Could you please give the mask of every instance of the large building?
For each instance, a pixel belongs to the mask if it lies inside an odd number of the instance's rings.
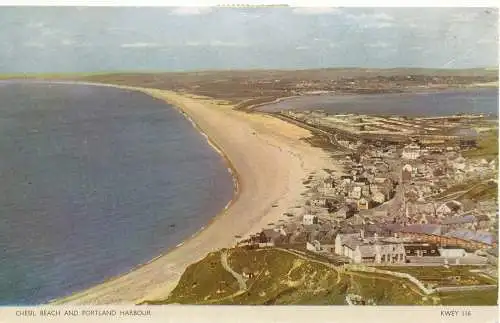
[[[379,264],[404,263],[406,259],[404,246],[400,243],[393,243],[379,240],[377,236],[366,238],[365,239],[363,231],[362,232],[353,234],[338,234],[336,237],[334,250],[336,254],[350,258],[353,263],[366,263]]]

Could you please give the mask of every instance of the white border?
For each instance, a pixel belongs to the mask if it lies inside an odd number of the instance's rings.
[[[47,0],[43,1],[25,0],[0,0],[0,6],[153,6],[157,7],[176,6],[222,6],[233,5],[237,6],[241,5],[256,6],[283,5],[287,5],[291,7],[500,7],[500,2],[493,0],[414,0],[396,1],[384,0],[380,1],[370,0],[334,0],[330,1],[320,0],[290,0],[286,1],[274,0],[276,1],[268,0],[226,1],[202,0],[168,0],[164,1],[160,0]]]

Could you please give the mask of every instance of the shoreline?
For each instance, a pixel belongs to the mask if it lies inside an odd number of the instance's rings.
[[[235,236],[248,237],[249,234],[254,233],[253,229],[265,227],[265,222],[272,222],[276,215],[269,215],[271,206],[277,200],[256,202],[252,193],[260,193],[262,198],[267,197],[266,189],[270,191],[272,197],[278,195],[280,202],[292,195],[290,187],[300,185],[301,180],[295,180],[296,184],[279,182],[277,186],[286,185],[277,192],[269,190],[269,176],[273,172],[264,172],[256,191],[245,190],[245,174],[240,174],[231,157],[220,143],[210,135],[210,129],[214,124],[199,125],[205,121],[203,116],[215,118],[215,128],[219,116],[229,115],[228,121],[243,121],[248,127],[255,118],[259,119],[272,118],[261,115],[244,117],[245,112],[235,111],[233,106],[223,107],[204,98],[195,98],[168,91],[154,89],[107,84],[83,82],[57,82],[53,83],[75,84],[111,87],[143,93],[155,99],[161,100],[171,105],[186,118],[221,156],[227,164],[233,179],[234,194],[229,203],[203,227],[180,243],[147,262],[136,266],[127,272],[109,278],[95,286],[74,293],[68,296],[51,300],[48,304],[104,304],[139,303],[143,301],[166,298],[177,283],[185,269],[191,264],[205,257],[208,253],[224,247],[232,247],[236,242]],[[259,210],[250,217],[239,214],[256,204]],[[283,121],[274,119],[271,123],[286,123],[285,128],[300,128]],[[204,108],[204,113],[199,114],[192,108],[197,105]],[[281,147],[267,143],[269,149],[283,151]],[[295,138],[297,145],[307,145],[310,151],[319,149],[300,142]],[[242,148],[231,145],[235,157]],[[309,131],[302,129],[293,129],[304,135],[310,135]],[[285,182],[292,170],[285,167]],[[304,167],[299,151],[298,155],[299,167]],[[249,174],[248,177],[259,175],[259,170],[252,169],[254,174]],[[245,224],[238,227],[237,220],[246,220]],[[277,168],[268,166],[275,163],[272,159],[267,164],[268,168]],[[317,158],[325,158],[319,150]],[[245,201],[238,203],[243,194]],[[222,230],[220,234],[213,234],[218,230]],[[241,210],[234,211],[241,204]],[[181,255],[191,252],[191,256]],[[256,132],[250,127],[254,136]],[[258,158],[259,149],[255,151]],[[214,105],[207,109],[206,105]],[[235,218],[242,215],[243,219]],[[291,151],[290,155],[298,153]]]

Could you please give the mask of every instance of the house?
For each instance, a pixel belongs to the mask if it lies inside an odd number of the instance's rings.
[[[426,243],[405,243],[404,246],[405,253],[406,257],[414,256],[415,257],[440,256],[439,252],[438,247],[436,244]]]
[[[349,194],[349,197],[357,200],[361,198],[361,191],[362,191],[361,187],[357,186],[353,187]]]
[[[346,184],[350,184],[353,180],[353,176],[349,175],[342,175],[341,177],[341,181]]]
[[[280,239],[282,235],[279,231],[272,229],[265,229],[260,232],[260,233],[258,237],[258,242],[266,244],[266,243],[275,244]]]
[[[482,231],[476,231],[465,229],[458,230],[452,231],[445,234],[446,237],[454,238],[454,243],[457,245],[463,245],[471,249],[475,249],[496,247],[497,243],[496,235],[490,232]]]
[[[403,167],[402,172],[402,180],[403,182],[407,182],[411,181],[412,175],[412,170],[413,170],[411,165],[407,164]]]
[[[411,144],[404,147],[402,153],[402,157],[403,159],[414,160],[420,157],[421,153],[421,150],[419,145],[415,144]]]
[[[364,186],[363,188],[362,186],[361,192],[361,196],[365,198],[366,198],[370,197],[371,193],[370,195],[370,187],[368,186]]]
[[[357,239],[362,239],[362,237],[360,233],[340,233],[336,235],[335,242],[334,252],[339,255],[343,255],[343,251],[344,245],[345,242]]]
[[[328,178],[323,181],[323,187],[326,189],[333,189],[335,186],[335,182],[333,178],[331,177]]]
[[[472,216],[474,215],[468,214],[470,215],[459,216],[455,216],[444,218],[441,222],[442,224],[443,232],[446,232],[451,231],[456,229],[460,229],[464,228],[471,229],[473,228],[476,222],[476,217]]]
[[[362,198],[358,200],[358,210],[367,210],[369,208],[369,204],[367,200],[364,198]]]
[[[335,241],[334,250],[336,254],[350,258],[355,263],[401,263],[405,262],[405,254],[403,245],[399,243],[386,243],[379,241],[377,236],[365,239],[363,231],[358,234],[338,234]]]
[[[410,235],[414,234],[417,235],[441,235],[442,231],[441,225],[435,224],[412,224],[405,226],[400,229],[400,232],[403,233]]]
[[[318,217],[311,214],[305,214],[303,215],[302,224],[308,226],[306,225],[311,225],[319,223],[318,222]]]
[[[405,258],[405,253],[404,244],[399,243],[389,244],[375,244],[375,263],[404,263],[406,259]]]
[[[318,196],[317,196],[313,198],[312,198],[310,202],[311,206],[320,207],[325,207],[326,202],[326,198]]]
[[[476,229],[481,230],[483,230],[489,228],[491,224],[491,220],[490,219],[487,215],[483,214],[480,214],[475,216],[476,225]]]

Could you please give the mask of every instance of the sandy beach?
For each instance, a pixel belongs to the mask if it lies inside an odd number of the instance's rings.
[[[332,167],[327,155],[323,150],[311,146],[300,139],[311,135],[309,131],[267,115],[236,111],[230,106],[209,99],[179,94],[162,90],[121,87],[132,90],[137,90],[174,105],[187,115],[210,140],[213,145],[225,156],[238,181],[238,190],[229,206],[213,219],[208,226],[176,248],[146,264],[142,265],[130,272],[111,279],[99,285],[53,302],[57,304],[132,304],[146,300],[165,299],[176,284],[187,266],[203,258],[207,253],[222,248],[233,246],[237,241],[236,235],[244,237],[259,231],[270,223],[286,218],[283,214],[290,207],[297,204],[302,199],[301,194],[306,189],[302,182],[311,172]]]

